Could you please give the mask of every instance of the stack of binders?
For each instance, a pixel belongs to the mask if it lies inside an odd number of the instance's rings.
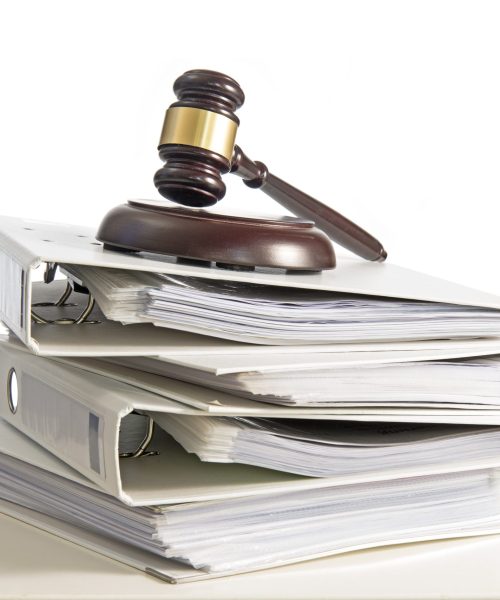
[[[292,274],[259,269],[249,272],[183,263],[153,256],[107,252],[87,228],[4,217],[0,226],[0,317],[11,333],[0,338],[0,511],[171,582],[186,582],[276,567],[360,549],[391,544],[500,533],[500,298],[395,266],[346,259],[335,271],[312,274]]]

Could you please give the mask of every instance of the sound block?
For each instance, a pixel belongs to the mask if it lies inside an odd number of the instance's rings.
[[[179,207],[161,202],[135,200],[116,207],[106,214],[97,233],[97,239],[104,243],[105,248],[125,252],[144,252],[167,255],[207,263],[214,262],[222,268],[250,269],[257,267],[283,268],[288,270],[317,271],[334,268],[336,263],[334,250],[330,239],[310,221],[292,217],[268,218],[264,219],[218,214],[202,210]]]

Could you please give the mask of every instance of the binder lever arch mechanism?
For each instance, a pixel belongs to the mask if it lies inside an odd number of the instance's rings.
[[[89,290],[77,282],[67,273],[67,282],[65,290],[58,300],[54,302],[36,302],[32,304],[31,315],[32,320],[38,324],[44,324],[77,325],[84,322],[97,324],[100,321],[92,320],[88,318],[91,314],[95,306],[95,300]],[[33,310],[33,307],[58,307],[77,306],[77,304],[66,302],[76,288],[80,292],[88,295],[88,302],[78,317],[74,318],[70,318],[46,319]],[[47,263],[44,275],[44,283],[48,284],[54,281],[56,272],[58,267],[58,263]]]
[[[153,438],[155,430],[155,423],[152,417],[147,415],[142,415],[147,418],[147,422],[145,434],[143,439],[140,443],[135,451],[131,452],[125,452],[119,453],[119,458],[135,458],[147,456],[156,456],[161,453],[157,450],[148,450],[149,446]]]

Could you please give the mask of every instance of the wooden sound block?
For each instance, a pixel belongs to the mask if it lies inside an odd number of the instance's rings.
[[[97,239],[104,243],[106,249],[129,252],[145,252],[168,255],[198,261],[215,262],[218,266],[226,268],[245,268],[266,267],[305,271],[318,271],[335,268],[335,253],[330,239],[310,221],[289,217],[261,219],[219,214],[206,211],[168,205],[162,202],[130,201],[111,210],[104,218],[97,233]]]

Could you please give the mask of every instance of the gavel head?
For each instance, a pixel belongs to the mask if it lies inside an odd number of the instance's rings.
[[[234,113],[244,102],[244,94],[238,83],[226,75],[211,70],[190,70],[179,77],[174,84],[174,91],[178,100],[169,107],[166,113],[158,150],[161,159],[166,163],[155,175],[154,182],[159,192],[163,197],[186,206],[201,207],[213,205],[224,196],[226,189],[221,176],[230,170],[237,128],[240,121]]]

